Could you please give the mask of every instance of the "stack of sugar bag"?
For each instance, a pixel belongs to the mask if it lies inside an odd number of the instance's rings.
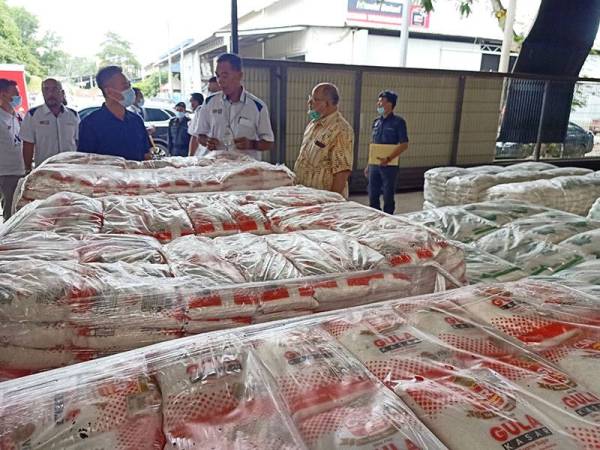
[[[249,448],[314,449],[522,449],[594,449],[600,444],[600,384],[598,380],[598,328],[600,320],[595,299],[559,285],[535,280],[462,288],[444,293],[390,301],[309,318],[185,338],[0,384],[0,445],[4,448],[80,448],[86,445],[112,449]]]
[[[115,157],[74,153],[60,154],[48,160],[22,180],[15,195],[15,208],[19,209],[33,200],[44,199],[53,194],[63,191],[73,192],[92,197],[110,195],[139,195],[157,192],[170,193],[205,192],[240,190],[260,190],[292,185],[294,181],[294,174],[284,166],[255,161],[244,155],[236,153],[218,152],[207,158],[186,158],[174,157],[159,161],[149,161],[137,162]]]
[[[0,244],[0,296],[0,316],[4,321],[0,330],[0,369],[3,377],[13,377],[187,335],[310,314],[388,299],[422,294],[459,285],[465,281],[464,252],[438,234],[404,220],[347,201],[337,194],[300,187],[284,187],[269,191],[259,191],[133,196],[108,196],[95,198],[64,192],[26,206],[1,228]]]
[[[463,169],[454,167],[434,168],[425,173],[424,195],[427,209],[452,205],[461,205],[488,200],[512,199],[546,206],[579,214],[585,214],[599,193],[597,176],[589,169],[572,167],[560,168],[547,163],[535,162],[525,162],[504,167],[496,166],[480,166]]]

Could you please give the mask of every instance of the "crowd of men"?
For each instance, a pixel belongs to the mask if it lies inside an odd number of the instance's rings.
[[[75,151],[117,156],[139,161],[153,158],[152,129],[146,128],[144,121],[144,96],[140,89],[134,88],[119,66],[109,66],[100,69],[95,78],[104,98],[103,106],[80,121],[78,113],[66,106],[65,93],[60,82],[50,77],[42,82],[43,105],[30,109],[23,118],[16,111],[21,102],[17,84],[12,80],[0,79],[0,188],[4,221],[10,218],[13,198],[19,179],[48,158],[60,152]],[[207,97],[194,92],[188,100],[194,116],[188,117],[185,102],[175,104],[175,116],[168,123],[169,154],[176,156],[200,156],[215,150],[238,150],[260,161],[261,153],[272,150],[275,139],[266,102],[244,89],[242,60],[237,55],[226,53],[218,57],[214,77],[209,80]],[[341,94],[333,83],[318,83],[308,97],[308,121],[294,168],[297,184],[337,192],[348,198],[348,181],[353,165],[354,130],[338,110]],[[384,211],[393,214],[398,165],[389,163],[409,147],[405,120],[393,113],[399,96],[391,91],[382,91],[377,98],[377,116],[372,127],[372,143],[394,146],[390,155],[379,159],[379,164],[369,164],[365,171],[368,181],[370,206],[381,210],[380,195],[384,196]]]

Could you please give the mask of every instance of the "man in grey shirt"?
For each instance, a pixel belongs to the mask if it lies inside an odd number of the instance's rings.
[[[21,103],[21,99],[16,82],[11,80],[0,78],[0,193],[2,197],[2,201],[3,217],[5,221],[9,219],[11,215],[12,205],[14,195],[19,179],[25,174],[25,170],[22,151],[22,142],[19,136],[22,118],[14,111]]]

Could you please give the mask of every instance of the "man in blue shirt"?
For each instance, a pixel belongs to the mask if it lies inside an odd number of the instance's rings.
[[[135,94],[129,81],[119,66],[110,66],[100,69],[96,77],[97,84],[104,96],[105,102],[100,109],[90,114],[80,122],[78,151],[84,152],[118,156],[131,160],[139,161],[151,158],[151,143],[142,118],[136,114],[126,109],[134,103]]]
[[[397,165],[391,166],[387,164],[408,149],[408,139],[406,123],[402,117],[394,115],[393,111],[396,105],[398,96],[394,92],[387,90],[381,92],[378,97],[377,106],[378,118],[374,121],[372,129],[372,143],[378,144],[396,145],[389,157],[380,158],[380,165],[369,165],[365,170],[365,174],[368,178],[368,184],[369,202],[371,207],[380,210],[380,195],[383,194],[384,200],[384,213],[393,214],[395,209],[395,191],[396,181],[399,169]]]

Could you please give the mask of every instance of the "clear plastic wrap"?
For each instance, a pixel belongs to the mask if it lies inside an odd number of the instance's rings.
[[[73,192],[92,197],[108,195],[140,195],[161,192],[169,194],[195,192],[267,189],[292,185],[294,180],[294,174],[284,166],[255,161],[243,156],[217,156],[202,159],[190,158],[185,162],[177,158],[160,163],[134,162],[118,158],[94,155],[65,153],[61,157],[47,161],[28,175],[20,185],[15,196],[15,208],[18,209],[33,200],[46,198],[61,191]]]
[[[484,251],[470,244],[466,244],[461,246],[465,254],[466,274],[469,284],[475,284],[485,282],[504,282],[515,281],[527,277],[528,273],[524,271],[518,266],[498,257]]]
[[[103,197],[102,202],[104,209],[104,221],[102,229],[104,233],[113,234],[143,235],[152,236],[162,242],[167,242],[185,235],[194,234],[194,230],[188,216],[175,198],[164,195],[153,195],[151,196],[127,197]]]
[[[181,339],[0,384],[0,448],[81,448],[85,445],[105,449],[279,448],[286,449],[493,449],[592,449],[600,446],[600,385],[598,381],[600,312],[597,299],[574,289],[536,279],[467,287],[443,293],[397,300],[311,317]]]

